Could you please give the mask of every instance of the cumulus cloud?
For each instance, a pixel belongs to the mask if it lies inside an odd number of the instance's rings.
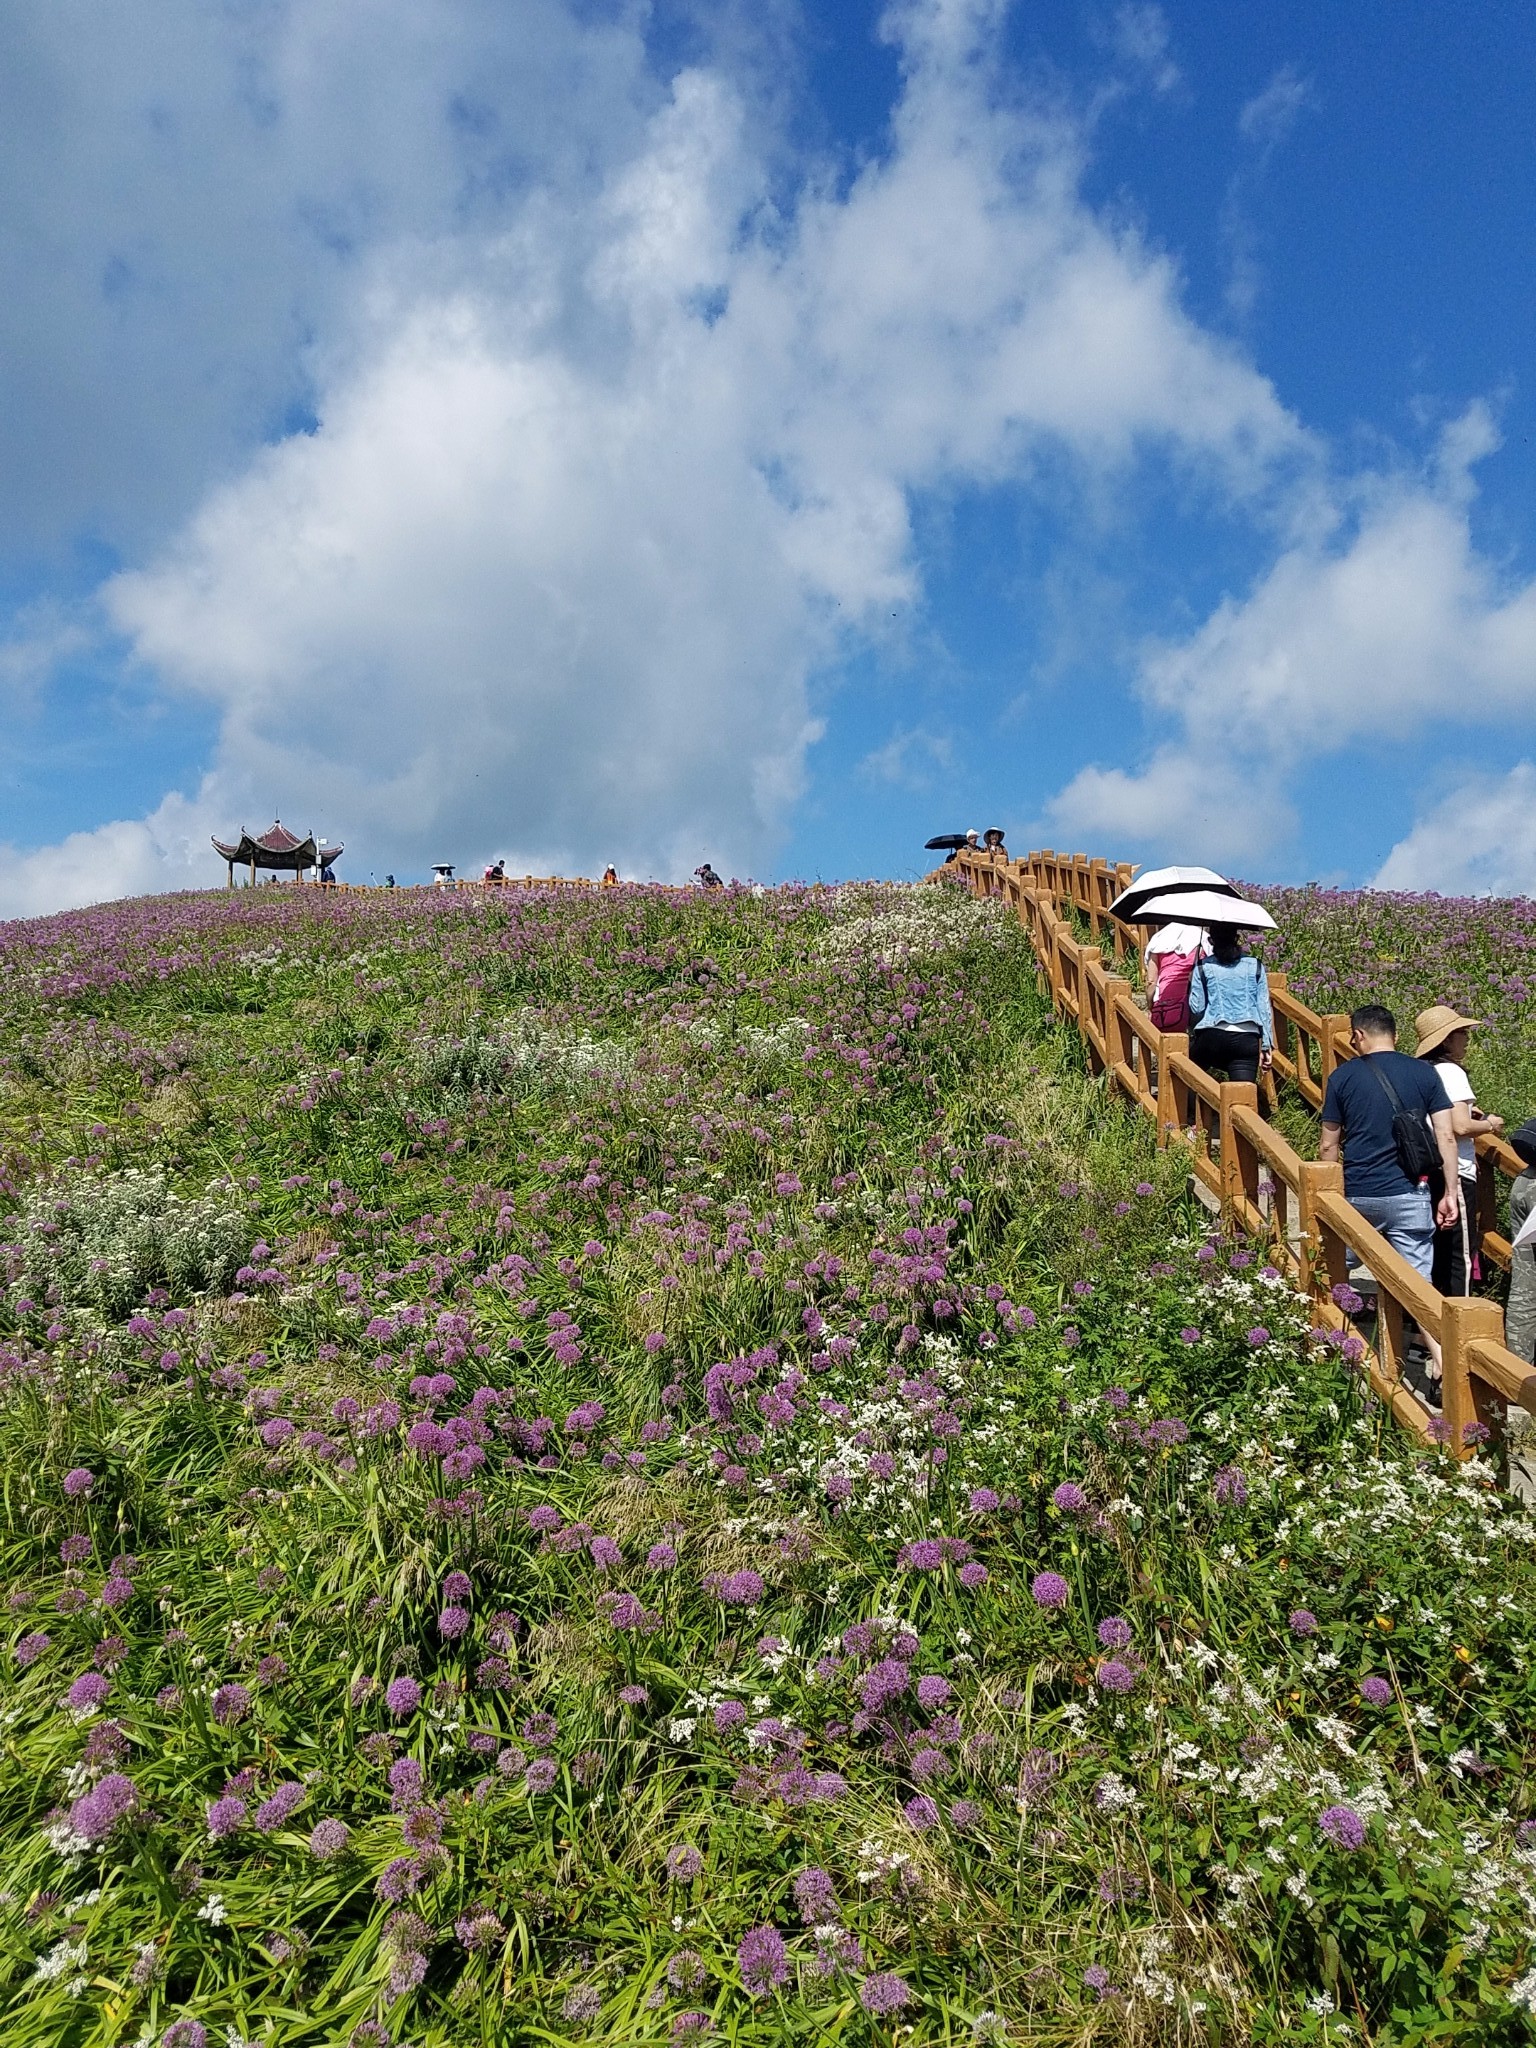
[[[1177,848],[1186,860],[1231,869],[1240,859],[1279,844],[1294,823],[1290,807],[1270,778],[1255,778],[1221,746],[1214,746],[1203,757],[1172,747],[1159,750],[1141,772],[1087,765],[1047,805],[1044,833],[1057,847],[1108,847],[1117,858],[1126,847]]]
[[[1491,417],[1479,404],[1448,426],[1426,474],[1357,477],[1335,491],[1329,518],[1317,517],[1242,597],[1226,597],[1188,639],[1145,650],[1138,688],[1158,723],[1177,730],[1141,772],[1081,772],[1056,800],[1057,815],[1075,822],[1119,817],[1123,834],[1144,845],[1173,849],[1210,834],[1208,763],[1236,782],[1232,813],[1219,829],[1227,859],[1267,855],[1284,836],[1287,788],[1306,762],[1364,740],[1394,746],[1434,728],[1527,725],[1536,720],[1536,583],[1510,579],[1474,545],[1470,464],[1498,444]]]
[[[1446,795],[1392,849],[1373,881],[1383,889],[1435,892],[1448,895],[1536,895],[1536,766],[1526,759],[1502,775],[1492,774],[1468,778]]]
[[[949,771],[954,763],[954,745],[951,735],[931,732],[923,728],[897,729],[884,744],[868,753],[859,763],[857,772],[863,781],[874,784],[924,791],[933,785],[936,774]]]
[[[1081,197],[1082,135],[1007,98],[996,73],[997,8],[970,0],[922,0],[887,17],[904,75],[887,151],[844,186],[818,171],[786,200],[770,174],[771,146],[739,86],[708,65],[683,72],[589,194],[552,179],[531,189],[496,228],[379,248],[342,343],[315,349],[314,425],[256,453],[147,563],[114,577],[101,596],[108,619],[152,676],[219,707],[221,738],[196,805],[224,826],[265,823],[273,801],[344,836],[364,866],[506,854],[515,867],[570,868],[614,858],[629,872],[687,873],[703,854],[745,873],[769,858],[804,773],[811,679],[858,635],[879,635],[922,594],[909,513],[915,493],[952,484],[1016,481],[1046,452],[1100,478],[1154,453],[1226,501],[1261,507],[1312,447],[1262,375],[1185,315],[1169,260],[1095,215]],[[59,901],[80,885],[61,862]]]

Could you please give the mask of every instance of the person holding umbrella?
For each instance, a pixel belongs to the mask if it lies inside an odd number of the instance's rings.
[[[1264,963],[1245,951],[1237,924],[1212,918],[1209,923],[1210,954],[1196,964],[1189,980],[1188,1007],[1193,1026],[1189,1042],[1189,1058],[1208,1073],[1224,1072],[1232,1082],[1256,1083],[1260,1069],[1269,1071],[1273,1052],[1272,1008]],[[1243,906],[1234,901],[1231,912],[1240,914]]]

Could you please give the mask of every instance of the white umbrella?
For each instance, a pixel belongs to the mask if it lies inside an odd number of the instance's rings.
[[[1225,925],[1243,929],[1278,929],[1276,922],[1266,909],[1233,893],[1191,889],[1157,895],[1139,907],[1137,919],[1168,918],[1192,925]]]
[[[1148,898],[1176,891],[1206,890],[1234,896],[1238,893],[1227,880],[1208,868],[1197,866],[1170,866],[1140,874],[1110,907],[1110,913],[1126,922],[1137,923]]]

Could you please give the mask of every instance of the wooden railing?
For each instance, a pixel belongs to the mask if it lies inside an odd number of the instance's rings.
[[[1502,1431],[1507,1405],[1536,1412],[1536,1370],[1504,1345],[1503,1314],[1491,1300],[1442,1296],[1407,1263],[1344,1197],[1342,1167],[1304,1160],[1262,1112],[1275,1106],[1274,1076],[1292,1085],[1314,1110],[1320,1109],[1330,1073],[1353,1055],[1347,1016],[1317,1014],[1292,995],[1282,974],[1269,975],[1275,1052],[1263,1104],[1254,1084],[1219,1083],[1189,1058],[1187,1035],[1159,1032],[1137,1000],[1133,982],[1114,969],[1140,959],[1150,928],[1121,923],[1109,907],[1134,877],[1132,866],[1045,851],[1012,861],[1004,853],[963,850],[937,876],[957,879],[975,894],[1007,901],[1028,934],[1055,1010],[1077,1025],[1091,1066],[1156,1122],[1158,1146],[1186,1149],[1190,1171],[1230,1224],[1267,1246],[1270,1258],[1313,1300],[1315,1324],[1337,1332],[1394,1418],[1424,1441],[1444,1441],[1459,1455]],[[1497,1230],[1498,1176],[1523,1172],[1521,1158],[1500,1139],[1477,1139],[1479,1182],[1477,1232],[1485,1256],[1508,1268],[1510,1244]],[[1409,1320],[1440,1348],[1442,1417],[1434,1418],[1403,1381]],[[1372,1329],[1351,1282],[1350,1254],[1368,1269],[1378,1307]],[[1086,922],[1091,939],[1077,938],[1074,916]]]

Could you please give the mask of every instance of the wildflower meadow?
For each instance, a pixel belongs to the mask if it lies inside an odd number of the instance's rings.
[[[1141,1118],[1110,1100],[1036,991],[1024,939],[997,908],[936,887],[764,891],[244,892],[136,902],[0,928],[0,1462],[6,1631],[0,1642],[0,2036],[10,2048],[476,2048],[525,2043],[1525,2043],[1536,2012],[1536,1790],[1531,1781],[1536,1526],[1481,1459],[1414,1453],[1257,1246],[1219,1239]]]

